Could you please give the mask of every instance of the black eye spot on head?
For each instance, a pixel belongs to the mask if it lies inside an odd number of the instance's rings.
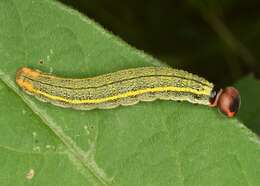
[[[229,117],[232,117],[236,115],[239,110],[240,106],[240,96],[238,90],[233,87],[228,87],[224,89],[219,96],[218,105],[220,111]]]
[[[240,96],[238,96],[233,99],[233,103],[230,108],[230,109],[232,112],[236,112],[237,113],[239,109],[240,105]]]

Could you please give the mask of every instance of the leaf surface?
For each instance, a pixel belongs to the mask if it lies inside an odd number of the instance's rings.
[[[61,108],[41,102],[19,90],[15,83],[15,74],[17,69],[23,66],[27,66],[66,77],[87,77],[133,67],[164,65],[155,59],[131,47],[116,37],[106,31],[92,21],[76,12],[56,2],[48,0],[0,0],[0,7],[0,75],[1,79],[0,86],[0,185],[60,185],[64,186],[81,185],[207,185],[258,185],[260,181],[260,152],[259,143],[256,137],[236,119],[229,119],[219,113],[216,109],[184,102],[162,101],[157,101],[107,110],[79,111]]]

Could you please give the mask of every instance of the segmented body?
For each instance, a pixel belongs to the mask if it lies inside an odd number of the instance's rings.
[[[26,92],[33,95],[41,100],[53,103],[53,104],[64,107],[70,107],[82,110],[87,110],[97,108],[113,108],[119,105],[132,105],[140,101],[152,101],[156,99],[169,100],[185,100],[194,103],[206,105],[210,105],[209,101],[214,85],[203,78],[197,76],[182,70],[179,70],[166,67],[147,67],[128,69],[98,76],[79,79],[66,78],[53,76],[39,71],[25,67],[18,70],[16,80],[17,84]]]

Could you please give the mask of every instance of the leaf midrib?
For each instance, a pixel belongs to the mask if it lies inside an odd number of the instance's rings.
[[[87,158],[84,158],[84,151],[82,150],[75,144],[74,145],[69,141],[70,137],[66,136],[62,131],[58,131],[58,129],[55,129],[54,124],[50,120],[52,119],[48,118],[41,113],[41,111],[37,111],[37,107],[33,105],[33,101],[31,101],[24,95],[19,92],[19,90],[11,79],[0,70],[0,80],[16,94],[28,107],[42,122],[42,123],[46,125],[57,138],[65,145],[68,150],[68,153],[72,156],[86,169],[103,185],[109,185],[107,180],[101,176],[87,164],[91,164]]]

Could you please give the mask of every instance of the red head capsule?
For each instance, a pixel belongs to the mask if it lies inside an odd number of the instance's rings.
[[[217,90],[216,88],[213,88],[210,99],[211,106],[218,106],[219,110],[223,113],[229,117],[232,117],[236,115],[240,107],[240,96],[238,90],[233,87],[226,87],[226,88],[222,90],[222,89]]]

